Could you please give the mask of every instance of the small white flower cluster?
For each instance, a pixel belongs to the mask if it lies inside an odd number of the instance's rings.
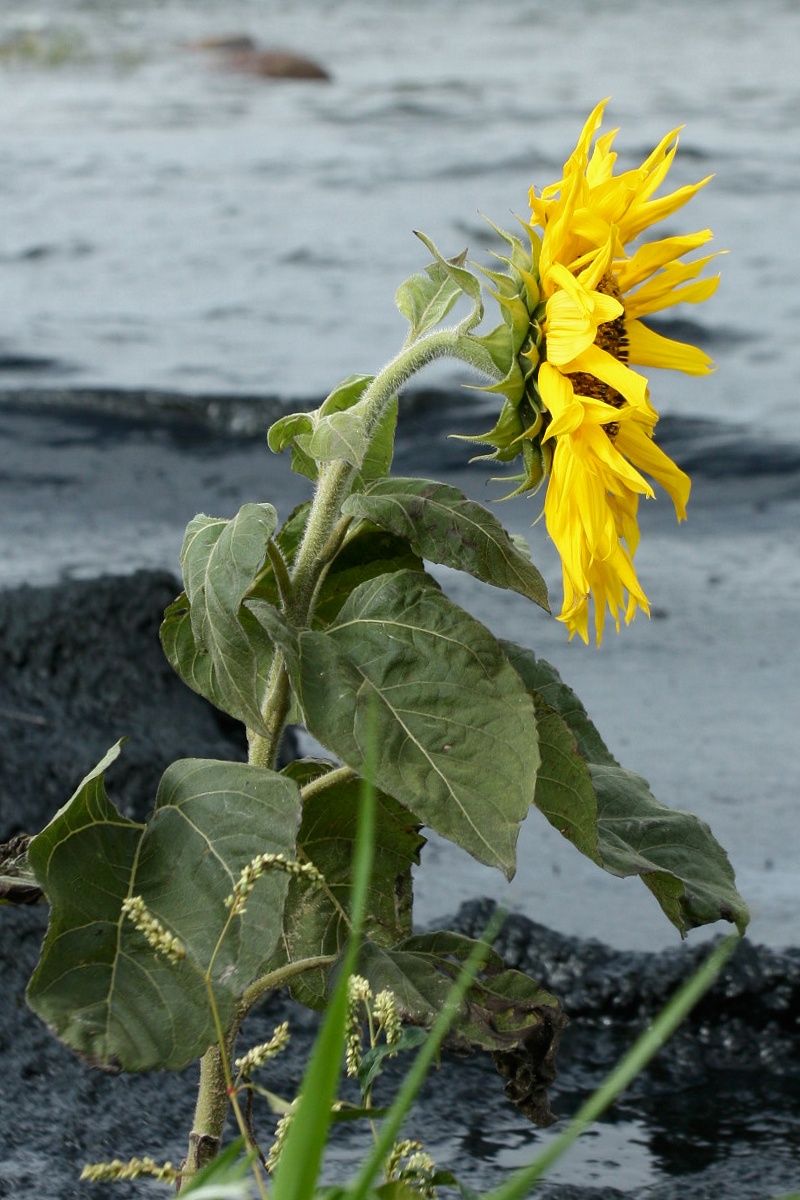
[[[384,1173],[387,1181],[396,1181],[406,1184],[428,1200],[434,1200],[437,1194],[432,1182],[436,1169],[435,1162],[429,1153],[424,1150],[420,1141],[405,1139],[394,1144],[384,1163]]]
[[[275,1028],[272,1038],[267,1042],[254,1046],[241,1057],[236,1059],[234,1064],[241,1077],[246,1078],[256,1069],[279,1054],[287,1045],[290,1039],[287,1020]]]
[[[265,1165],[268,1172],[273,1173],[283,1148],[289,1128],[295,1115],[302,1096],[298,1094],[276,1124],[275,1139],[265,1159]],[[334,1101],[332,1108],[333,1112],[341,1111],[343,1105],[341,1101]]]
[[[324,877],[312,862],[302,863],[296,860],[289,859],[282,853],[266,852],[255,857],[243,868],[231,894],[226,898],[225,903],[234,915],[242,915],[246,910],[246,901],[257,881],[266,870],[271,869],[282,871],[291,876],[304,879],[312,883],[322,882]]]
[[[378,1025],[379,1030],[383,1031],[387,1045],[392,1046],[399,1042],[402,1032],[402,1024],[398,1013],[395,995],[390,989],[383,989],[375,998],[373,1008],[373,1015]]]
[[[83,1168],[80,1179],[90,1181],[113,1181],[130,1180],[146,1176],[170,1184],[177,1182],[180,1173],[170,1162],[160,1165],[147,1156],[143,1158],[133,1158],[126,1163],[116,1159],[106,1163],[88,1164]]]
[[[348,978],[348,1010],[345,1049],[345,1062],[347,1076],[356,1077],[361,1064],[363,1049],[360,1006],[369,1004],[373,996],[372,991],[366,979],[356,974]]]
[[[121,906],[122,914],[130,920],[138,931],[142,933],[151,947],[172,962],[177,963],[185,958],[186,950],[179,938],[167,930],[160,921],[151,914],[140,895],[126,897]]]
[[[394,994],[387,988],[374,997],[368,981],[360,975],[352,975],[348,981],[348,1017],[345,1052],[345,1061],[347,1076],[356,1077],[361,1064],[363,1047],[361,1023],[362,1015],[359,1007],[366,1006],[371,1028],[375,1026],[373,1045],[378,1033],[383,1032],[387,1045],[393,1046],[400,1040],[402,1028]]]
[[[277,1165],[291,1123],[302,1097],[298,1094],[289,1106],[287,1110],[277,1123],[275,1134],[275,1139],[266,1157],[265,1164],[267,1171],[272,1173]]]

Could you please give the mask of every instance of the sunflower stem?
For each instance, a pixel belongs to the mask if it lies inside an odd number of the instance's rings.
[[[320,466],[317,487],[303,538],[291,574],[297,614],[307,622],[317,586],[328,564],[323,552],[333,534],[341,513],[341,507],[351,490],[359,469],[341,459]],[[457,328],[447,328],[427,334],[401,350],[374,378],[361,400],[368,441],[374,436],[388,405],[404,384],[425,366],[437,359],[448,357],[459,359],[484,375],[490,374],[491,363],[483,347]],[[500,379],[500,372],[495,367],[494,374]]]

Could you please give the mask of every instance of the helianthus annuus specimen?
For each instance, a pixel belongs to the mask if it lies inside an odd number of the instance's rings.
[[[601,639],[607,609],[618,627],[621,612],[629,622],[638,608],[650,610],[632,563],[638,540],[637,506],[640,495],[654,495],[645,474],[660,483],[673,499],[678,519],[684,519],[690,484],[688,478],[652,440],[658,414],[650,402],[647,379],[632,366],[673,368],[702,376],[713,368],[702,350],[659,335],[640,319],[677,303],[703,301],[715,291],[719,277],[697,279],[712,255],[683,262],[684,256],[705,245],[712,236],[709,230],[642,243],[631,253],[627,247],[650,226],[675,212],[705,184],[706,179],[654,199],[675,155],[678,130],[669,133],[638,168],[614,175],[613,131],[592,142],[602,120],[605,100],[592,111],[559,182],[530,197],[533,225],[543,230],[539,264],[539,284],[545,305],[541,323],[545,350],[537,375],[538,392],[550,418],[543,437],[554,444],[545,504],[545,520],[562,559],[565,597],[560,619],[587,641],[589,597],[594,599],[596,637]]]
[[[491,273],[511,336],[512,360],[505,380],[494,387],[508,397],[498,425],[482,439],[497,447],[492,457],[506,462],[521,449],[526,456],[520,491],[547,477],[544,517],[563,564],[564,598],[560,619],[587,642],[591,599],[598,644],[609,611],[618,629],[621,614],[628,623],[639,609],[650,609],[632,563],[639,537],[637,514],[639,497],[655,494],[648,477],[664,487],[673,500],[679,521],[685,517],[690,480],[652,440],[658,415],[651,402],[647,378],[634,367],[666,367],[701,376],[712,371],[711,361],[699,348],[667,338],[647,327],[642,318],[682,302],[697,303],[712,295],[719,277],[698,278],[713,254],[685,260],[712,239],[710,230],[646,241],[642,233],[682,207],[708,180],[656,197],[676,153],[678,129],[668,133],[639,167],[615,174],[614,131],[595,138],[607,103],[603,101],[591,112],[560,180],[538,192],[531,188],[530,253],[518,239],[503,235],[512,247],[507,274]],[[524,309],[530,327],[522,334]],[[497,331],[485,341],[491,349]]]

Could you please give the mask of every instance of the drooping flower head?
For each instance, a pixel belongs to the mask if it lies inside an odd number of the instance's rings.
[[[698,303],[713,294],[719,277],[697,279],[714,254],[683,261],[712,238],[710,230],[633,244],[652,225],[680,209],[708,180],[656,197],[674,158],[679,130],[670,132],[639,167],[615,175],[616,155],[612,149],[615,131],[596,138],[606,101],[591,113],[559,181],[530,196],[529,251],[518,239],[503,235],[511,247],[507,273],[489,272],[504,311],[514,359],[498,389],[507,399],[496,428],[481,439],[496,447],[492,457],[506,462],[522,450],[526,467],[517,492],[536,486],[547,477],[544,517],[563,564],[564,599],[560,619],[587,642],[590,598],[594,603],[595,632],[599,644],[608,610],[618,630],[621,613],[628,623],[639,609],[650,610],[632,563],[639,537],[637,514],[639,497],[654,495],[648,475],[671,495],[679,521],[685,517],[690,480],[652,440],[658,415],[650,400],[648,381],[635,367],[666,367],[701,376],[712,371],[712,363],[700,349],[663,336],[648,327],[641,318],[682,302]],[[484,340],[498,363],[496,330]]]

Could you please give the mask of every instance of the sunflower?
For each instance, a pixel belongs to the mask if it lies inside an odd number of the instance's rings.
[[[618,628],[621,614],[628,623],[639,609],[650,610],[632,563],[639,537],[637,514],[639,497],[655,495],[646,475],[663,486],[672,498],[679,521],[685,517],[690,480],[652,440],[658,414],[651,404],[647,378],[632,367],[667,367],[700,376],[712,371],[712,362],[699,348],[659,335],[640,319],[680,302],[698,303],[715,291],[719,277],[697,279],[713,255],[682,261],[712,238],[709,230],[642,243],[629,253],[628,246],[652,225],[675,212],[709,181],[705,179],[659,198],[654,196],[667,174],[675,154],[679,129],[669,133],[638,168],[615,175],[614,131],[594,139],[605,111],[605,100],[593,110],[564,169],[563,178],[538,194],[531,190],[531,227],[543,230],[538,256],[539,305],[534,315],[541,335],[535,351],[536,387],[544,412],[542,445],[548,449],[549,474],[544,507],[545,521],[562,560],[565,599],[559,619],[588,642],[589,600],[593,599],[597,642],[601,640],[607,610]]]

